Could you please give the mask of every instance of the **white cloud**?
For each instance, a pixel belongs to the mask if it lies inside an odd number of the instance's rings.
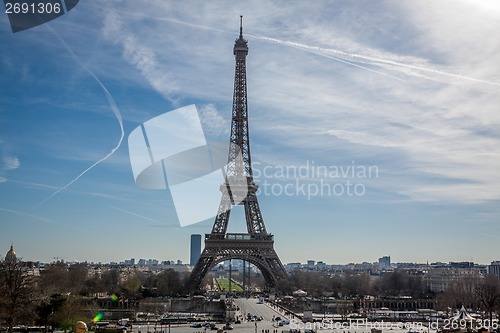
[[[171,100],[173,92],[177,90],[176,84],[171,78],[166,67],[161,65],[158,60],[155,51],[146,46],[137,38],[133,32],[127,30],[127,25],[124,25],[115,11],[109,11],[105,18],[104,32],[104,36],[113,41],[120,44],[123,48],[123,56],[125,60],[136,67],[146,80],[150,83],[152,87],[166,98]]]
[[[380,181],[379,186],[388,191],[406,194],[410,199],[441,202],[445,199],[463,202],[497,200],[500,196],[492,189],[499,185],[496,175],[500,161],[498,149],[500,138],[489,133],[500,124],[500,115],[495,111],[500,102],[497,92],[500,76],[496,62],[500,53],[500,45],[495,32],[500,28],[497,11],[488,11],[469,2],[429,2],[422,3],[394,3],[378,6],[376,16],[370,11],[360,11],[361,5],[340,5],[330,9],[321,2],[282,7],[279,3],[257,2],[240,7],[231,3],[206,3],[202,5],[188,2],[172,6],[167,2],[153,2],[146,10],[139,4],[127,2],[118,10],[106,12],[103,30],[105,38],[121,47],[123,58],[137,70],[153,89],[174,102],[191,98],[208,103],[199,111],[205,128],[214,135],[228,130],[229,112],[221,113],[216,109],[231,108],[233,66],[232,43],[238,32],[238,15],[244,14],[244,34],[248,35],[250,51],[248,57],[249,107],[253,143],[260,139],[286,149],[273,149],[274,160],[293,158],[299,162],[303,155],[317,152],[319,159],[346,159],[375,157],[386,161],[383,166],[387,179],[398,179],[397,184]],[[324,152],[338,149],[342,154],[326,156]],[[459,186],[463,194],[453,196],[454,186]],[[335,147],[342,141],[347,147]],[[125,80],[129,73],[120,73]]]
[[[218,137],[224,134],[228,134],[230,130],[230,121],[222,116],[219,112],[214,104],[208,104],[202,105],[198,108],[200,119],[204,132],[210,136]]]
[[[2,170],[7,171],[15,170],[16,169],[20,167],[20,162],[18,158],[14,156],[5,154],[3,158],[3,165]]]
[[[2,160],[0,164],[0,183],[2,183],[7,182],[8,178],[6,176],[8,172],[18,169],[21,165],[19,159],[15,156],[9,153],[3,152],[3,156]]]

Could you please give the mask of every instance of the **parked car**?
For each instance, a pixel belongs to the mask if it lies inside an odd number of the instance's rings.
[[[279,325],[281,326],[285,325],[289,325],[290,323],[291,322],[287,319],[283,319],[279,321]]]
[[[201,328],[203,325],[200,323],[192,323],[190,326],[190,327],[195,328]]]

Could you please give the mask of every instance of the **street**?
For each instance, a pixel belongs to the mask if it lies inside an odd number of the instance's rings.
[[[289,328],[289,325],[279,326],[274,322],[272,321],[273,317],[280,317],[286,319],[283,315],[265,304],[258,304],[258,299],[253,298],[247,299],[243,298],[239,298],[234,300],[240,311],[236,314],[244,318],[241,322],[241,324],[232,324],[234,331],[245,333],[281,333],[288,332]],[[171,325],[170,328],[166,325],[158,325],[151,324],[149,325],[133,325],[132,329],[132,333],[152,333],[156,332],[171,333],[203,333],[216,332],[214,329],[213,331],[203,328],[192,328],[189,324],[175,325]],[[264,319],[260,321],[246,321],[246,313],[250,313],[253,315],[260,316]],[[224,324],[217,324],[216,327],[223,328]],[[227,333],[230,333],[230,330],[223,330]]]

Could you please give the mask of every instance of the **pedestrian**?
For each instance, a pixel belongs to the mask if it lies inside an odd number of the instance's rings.
[[[84,333],[88,332],[88,329],[86,323],[82,321],[79,321],[75,323],[75,325],[74,329],[75,333]]]

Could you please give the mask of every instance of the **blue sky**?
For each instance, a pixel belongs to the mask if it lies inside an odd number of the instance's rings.
[[[115,261],[131,258],[189,259],[189,234],[210,232],[213,219],[181,229],[169,191],[140,189],[134,182],[126,139],[132,130],[149,119],[183,106],[197,104],[208,139],[228,141],[234,70],[233,43],[238,34],[239,15],[244,15],[244,36],[249,40],[248,75],[251,151],[261,189],[259,200],[267,229],[275,235],[275,247],[283,262],[322,260],[328,263],[371,262],[386,254],[399,262],[472,261],[483,263],[497,260],[500,235],[500,65],[500,5],[495,1],[361,1],[269,2],[121,1],[83,1],[69,13],[45,25],[13,34],[3,13],[0,20],[0,251],[7,252],[11,242],[23,259],[49,261],[56,257],[68,260]],[[233,211],[229,230],[244,231],[241,207]],[[357,185],[357,194],[347,195],[348,184]],[[340,173],[350,167],[356,169],[356,175]],[[110,154],[75,181],[82,172]],[[123,140],[119,121],[117,114],[123,118]],[[362,176],[369,167],[378,172]]]

